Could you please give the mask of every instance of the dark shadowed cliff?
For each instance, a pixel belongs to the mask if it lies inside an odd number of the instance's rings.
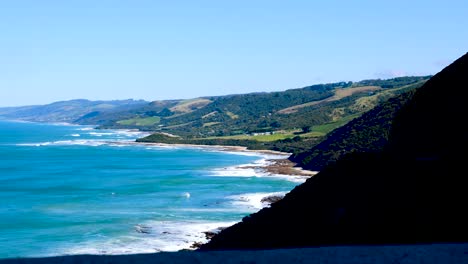
[[[434,242],[455,242],[468,241],[468,219],[465,215],[467,197],[466,186],[463,180],[466,176],[464,162],[467,158],[468,134],[463,125],[467,112],[465,92],[468,87],[468,54],[459,59],[436,75],[417,91],[409,102],[405,103],[395,115],[388,139],[383,151],[366,153],[355,153],[345,156],[290,192],[284,199],[257,213],[244,218],[242,222],[226,229],[201,248],[201,250],[255,248],[279,248],[345,244],[429,243]]]

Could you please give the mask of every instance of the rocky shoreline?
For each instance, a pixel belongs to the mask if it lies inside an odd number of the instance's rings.
[[[316,171],[311,171],[303,169],[299,167],[296,167],[297,163],[295,163],[287,159],[268,159],[269,165],[263,168],[266,172],[270,174],[283,175],[300,176],[309,177],[313,176],[319,172]]]
[[[271,204],[283,199],[284,195],[282,194],[276,194],[272,195],[269,195],[262,198],[261,201],[265,206],[270,206]],[[229,227],[227,226],[225,227],[220,227],[202,232],[205,236],[206,240],[209,241],[215,236],[222,231],[227,228]],[[204,243],[199,241],[195,241],[190,247],[190,249],[195,250],[200,248]]]
[[[255,153],[267,156],[264,163],[257,164],[241,165],[242,169],[252,169],[260,172],[263,174],[274,176],[289,176],[297,178],[301,178],[304,177],[304,181],[318,173],[318,171],[309,171],[297,166],[297,164],[287,159],[292,154],[288,153],[270,150],[250,150],[245,147],[239,146],[206,145],[182,144],[151,143],[143,142],[132,142],[132,144],[151,146],[170,147],[186,147],[191,148],[212,150],[226,152],[238,152]],[[283,199],[284,194],[280,195],[269,195],[262,198],[261,201],[265,206],[270,206],[271,204]],[[219,227],[214,229],[202,232],[208,241],[220,232],[227,227]],[[194,242],[189,248],[193,250],[197,249],[204,244],[201,242]]]
[[[270,155],[276,156],[279,158],[270,158],[266,160],[268,164],[266,165],[257,165],[243,166],[243,168],[250,168],[263,171],[267,173],[272,175],[299,176],[309,177],[313,176],[319,172],[315,171],[306,170],[302,168],[297,166],[297,164],[287,159],[292,153],[281,152],[272,150],[250,150],[245,147],[239,146],[206,145],[184,144],[176,144],[156,143],[152,143],[134,142],[134,144],[151,146],[174,147],[182,147],[197,148],[220,151],[231,152],[239,152],[254,153]]]

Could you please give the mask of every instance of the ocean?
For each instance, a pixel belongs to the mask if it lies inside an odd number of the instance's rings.
[[[0,258],[53,256],[75,254],[122,254],[145,253],[189,249],[194,242],[207,242],[203,232],[229,226],[241,220],[245,216],[267,206],[261,202],[261,198],[273,194],[284,194],[302,182],[302,178],[267,174],[251,165],[267,165],[268,159],[285,157],[248,152],[229,152],[197,147],[152,146],[133,143],[135,139],[144,136],[143,132],[116,130],[96,130],[89,126],[0,121]]]

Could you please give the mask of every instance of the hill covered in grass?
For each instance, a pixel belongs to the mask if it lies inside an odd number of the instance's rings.
[[[467,199],[464,181],[464,162],[467,157],[468,135],[460,122],[468,113],[464,97],[454,92],[468,90],[468,53],[426,82],[408,101],[403,103],[395,114],[387,115],[382,107],[375,115],[394,116],[386,143],[375,152],[358,152],[345,155],[316,175],[294,189],[281,200],[262,210],[245,218],[239,223],[224,230],[200,249],[208,250],[308,247],[308,246],[354,244],[403,244],[445,242],[468,242],[467,218],[464,210]],[[358,135],[361,130],[366,135],[366,129],[373,124],[357,123],[352,126]],[[447,129],[449,123],[453,129]]]
[[[295,154],[290,157],[290,160],[297,163],[302,168],[316,171],[320,171],[325,167],[335,162],[347,154],[361,152],[372,152],[374,153],[382,151],[384,147],[388,142],[392,124],[396,114],[413,96],[416,90],[411,90],[390,99],[378,105],[361,116],[338,128],[329,133],[323,141],[309,149]]]
[[[150,131],[162,131],[177,135],[187,139],[247,135],[276,132],[287,133],[293,131],[299,131],[305,127],[311,127],[339,121],[351,116],[356,116],[372,108],[379,103],[395,95],[422,85],[429,77],[404,77],[386,80],[367,80],[355,83],[347,82],[314,85],[306,87],[277,92],[243,94],[201,98],[168,102],[164,101],[152,102],[153,106],[146,106],[131,116],[119,117],[101,123],[103,128],[137,128]],[[121,121],[137,118],[146,119],[150,117],[159,117],[158,122],[135,124]],[[92,122],[90,118],[85,117],[79,120],[80,123]]]
[[[213,97],[188,102],[197,102],[198,107],[190,110],[159,117],[157,125],[151,128],[139,127],[143,129],[149,129],[157,133],[139,140],[145,142],[215,145],[229,145],[244,146],[250,149],[269,149],[292,153],[296,155],[306,152],[323,140],[323,136],[383,102],[391,98],[420,87],[430,77],[402,77],[386,80],[367,80],[355,83],[349,82],[316,85],[297,89],[292,89],[281,92],[247,94]],[[119,120],[117,124],[102,127],[119,127],[123,124]],[[164,113],[172,113],[171,109],[185,103],[179,103],[169,109]],[[167,137],[167,132],[178,137]]]
[[[102,128],[118,128],[171,133],[187,139],[195,138],[232,137],[236,139],[257,134],[276,133],[284,136],[277,136],[259,141],[271,141],[281,139],[293,138],[306,127],[310,133],[304,138],[323,136],[330,131],[356,117],[389,98],[422,85],[431,76],[403,77],[385,80],[365,80],[358,82],[342,82],[314,85],[282,91],[206,97],[183,100],[166,100],[147,102],[142,100],[92,101],[81,99],[57,102],[46,105],[0,108],[0,118],[44,122],[65,122],[89,125],[96,125]]]
[[[64,122],[88,125],[95,125],[102,129],[110,128],[117,129],[135,129],[154,132],[154,135],[138,140],[144,142],[195,144],[212,145],[229,145],[244,146],[250,149],[267,149],[293,153],[297,156],[308,151],[322,141],[325,135],[343,125],[390,98],[419,87],[427,81],[429,76],[402,77],[385,80],[365,80],[358,82],[341,82],[315,85],[282,91],[207,97],[184,100],[166,100],[149,102],[129,100],[115,101],[99,101],[77,100],[58,102],[47,105],[6,108],[0,108],[0,118],[44,122]],[[337,156],[338,151],[328,153]],[[171,134],[175,136],[166,137]]]

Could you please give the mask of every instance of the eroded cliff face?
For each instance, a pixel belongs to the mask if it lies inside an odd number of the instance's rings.
[[[462,128],[467,112],[467,108],[465,92],[468,88],[468,54],[459,59],[429,80],[397,114],[394,120],[389,141],[382,152],[353,154],[346,156],[293,190],[280,201],[257,213],[244,218],[242,222],[226,229],[201,248],[202,250],[225,249],[305,247],[319,245],[453,242],[468,241],[467,218],[464,213],[466,206],[466,186],[463,182],[468,138],[467,131]]]

